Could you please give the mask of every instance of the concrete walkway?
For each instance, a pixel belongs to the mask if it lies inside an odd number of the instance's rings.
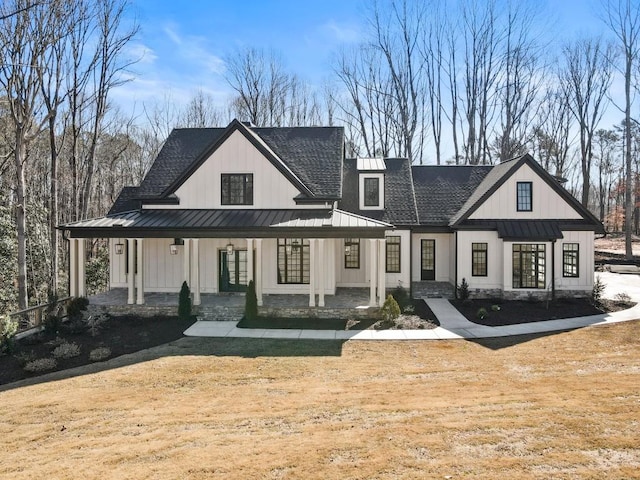
[[[631,309],[606,314],[496,327],[483,326],[470,322],[455,309],[446,299],[426,298],[426,303],[440,322],[440,326],[430,330],[374,330],[352,331],[275,329],[245,329],[236,327],[236,322],[198,321],[183,333],[188,336],[244,338],[288,339],[346,340],[415,340],[474,339],[550,332],[628,321],[640,318],[640,276],[603,272],[597,274],[606,285],[604,298],[614,298],[616,294],[625,293],[638,304]]]

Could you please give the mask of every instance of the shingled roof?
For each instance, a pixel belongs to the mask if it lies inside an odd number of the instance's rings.
[[[489,166],[412,166],[412,172],[420,225],[444,227],[448,225],[450,220],[462,207],[485,177],[489,174],[493,167]]]
[[[356,159],[344,159],[343,195],[339,205],[344,210],[352,212],[371,218],[398,226],[414,225],[418,223],[418,217],[412,184],[410,163],[407,159],[393,158],[384,160],[386,167],[384,171],[384,210],[359,210],[359,191],[357,163]]]

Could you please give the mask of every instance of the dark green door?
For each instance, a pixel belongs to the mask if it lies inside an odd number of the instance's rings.
[[[435,240],[431,239],[421,239],[421,280],[425,281],[428,280],[435,280]]]
[[[234,250],[233,254],[229,255],[226,250],[219,250],[219,292],[242,292],[246,291],[247,283],[247,250]]]

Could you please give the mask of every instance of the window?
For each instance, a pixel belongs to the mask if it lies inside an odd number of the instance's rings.
[[[309,241],[302,239],[278,239],[278,284],[309,284],[310,274],[310,268]]]
[[[221,205],[253,205],[253,174],[221,174]]]
[[[380,199],[379,178],[364,178],[364,206],[380,206]]]
[[[563,243],[563,277],[579,277],[579,243]]]
[[[487,255],[488,243],[472,243],[472,276],[487,276]]]
[[[532,211],[532,182],[517,182],[517,211]]]
[[[345,254],[344,269],[360,269],[360,239],[347,238],[345,241]]]
[[[386,273],[398,273],[401,271],[400,264],[401,257],[400,252],[400,236],[386,236]]]
[[[513,288],[532,288],[545,289],[545,244],[513,244]]]

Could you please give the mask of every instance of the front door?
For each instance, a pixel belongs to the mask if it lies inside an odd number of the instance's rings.
[[[435,240],[431,239],[421,239],[421,280],[435,280]]]
[[[219,292],[242,292],[246,291],[247,285],[247,250],[236,250],[230,255],[224,250],[219,250]]]

